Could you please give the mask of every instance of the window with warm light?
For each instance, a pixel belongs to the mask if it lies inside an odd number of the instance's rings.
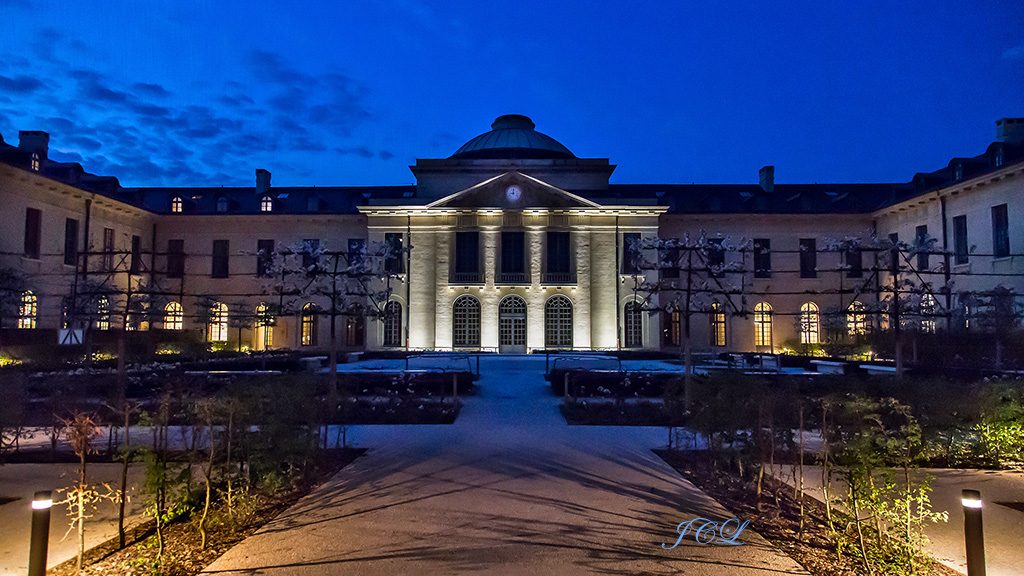
[[[929,292],[923,295],[920,306],[921,324],[921,331],[925,333],[935,333],[937,324],[935,319],[936,309],[936,302],[934,297]]]
[[[303,306],[300,320],[301,328],[301,346],[307,346],[316,345],[317,339],[317,309],[315,304],[308,303]]]
[[[172,301],[166,304],[164,308],[164,315],[163,328],[166,330],[183,330],[183,309],[180,303]]]
[[[268,213],[273,211],[273,198],[269,195],[265,195],[261,197],[260,206],[260,211],[263,212]]]
[[[761,302],[755,305],[754,315],[755,339],[755,346],[760,347],[770,347],[773,345],[772,332],[772,308],[767,302]]]
[[[260,303],[255,311],[254,349],[258,351],[265,351],[271,349],[273,342],[273,332],[274,318],[270,311],[269,306],[265,303]]]
[[[183,199],[179,196],[174,196],[171,201],[171,213],[183,213]]]
[[[865,305],[858,301],[852,301],[847,310],[847,324],[848,334],[855,337],[866,334],[867,330],[865,309]]]
[[[710,344],[713,346],[722,347],[726,346],[726,317],[722,305],[715,301],[711,306],[710,317]]]
[[[39,171],[41,166],[41,158],[39,153],[32,153],[31,158],[30,165],[32,171]]]
[[[96,327],[98,330],[105,331],[110,329],[110,306],[109,299],[105,296],[101,296],[97,302],[97,316]]]
[[[211,342],[226,342],[228,338],[228,308],[226,304],[218,302],[211,307],[208,334],[208,340]]]
[[[37,325],[37,297],[30,291],[26,291],[21,298],[19,312],[18,329],[35,329]]]
[[[802,305],[800,311],[800,332],[801,344],[818,344],[820,336],[820,319],[818,306],[814,302],[809,302]]]

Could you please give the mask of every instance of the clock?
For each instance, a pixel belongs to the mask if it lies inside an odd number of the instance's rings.
[[[506,196],[509,201],[518,201],[521,196],[522,192],[520,188],[516,185],[512,185],[507,188],[506,192]]]

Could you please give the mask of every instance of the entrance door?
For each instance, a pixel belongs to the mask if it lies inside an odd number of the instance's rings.
[[[502,300],[499,306],[499,353],[526,353],[526,303],[520,296],[511,295]]]

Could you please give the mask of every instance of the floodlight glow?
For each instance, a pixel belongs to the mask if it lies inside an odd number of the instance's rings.
[[[53,499],[46,499],[44,500],[33,500],[31,506],[33,510],[43,510],[51,508],[53,504]]]
[[[981,499],[969,498],[962,498],[962,504],[965,508],[980,509],[983,507],[983,503]]]

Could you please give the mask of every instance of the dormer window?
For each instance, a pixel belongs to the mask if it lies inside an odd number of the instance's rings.
[[[994,157],[994,167],[1001,167],[1004,159],[1003,154],[1003,149],[1000,147],[996,149]]]
[[[273,198],[269,195],[265,195],[261,197],[260,206],[260,211],[263,212],[268,212],[268,213],[273,211]]]
[[[217,212],[227,212],[229,207],[229,201],[227,197],[221,196],[217,200],[216,208]]]
[[[307,197],[307,204],[306,208],[308,212],[317,212],[320,206],[319,197],[310,195],[312,196]]]
[[[958,163],[954,168],[954,181],[959,182],[963,180],[963,165]]]
[[[30,163],[31,170],[39,172],[40,168],[41,160],[39,153],[32,153]]]
[[[183,201],[180,196],[176,196],[172,198],[170,207],[172,213],[183,213]]]

